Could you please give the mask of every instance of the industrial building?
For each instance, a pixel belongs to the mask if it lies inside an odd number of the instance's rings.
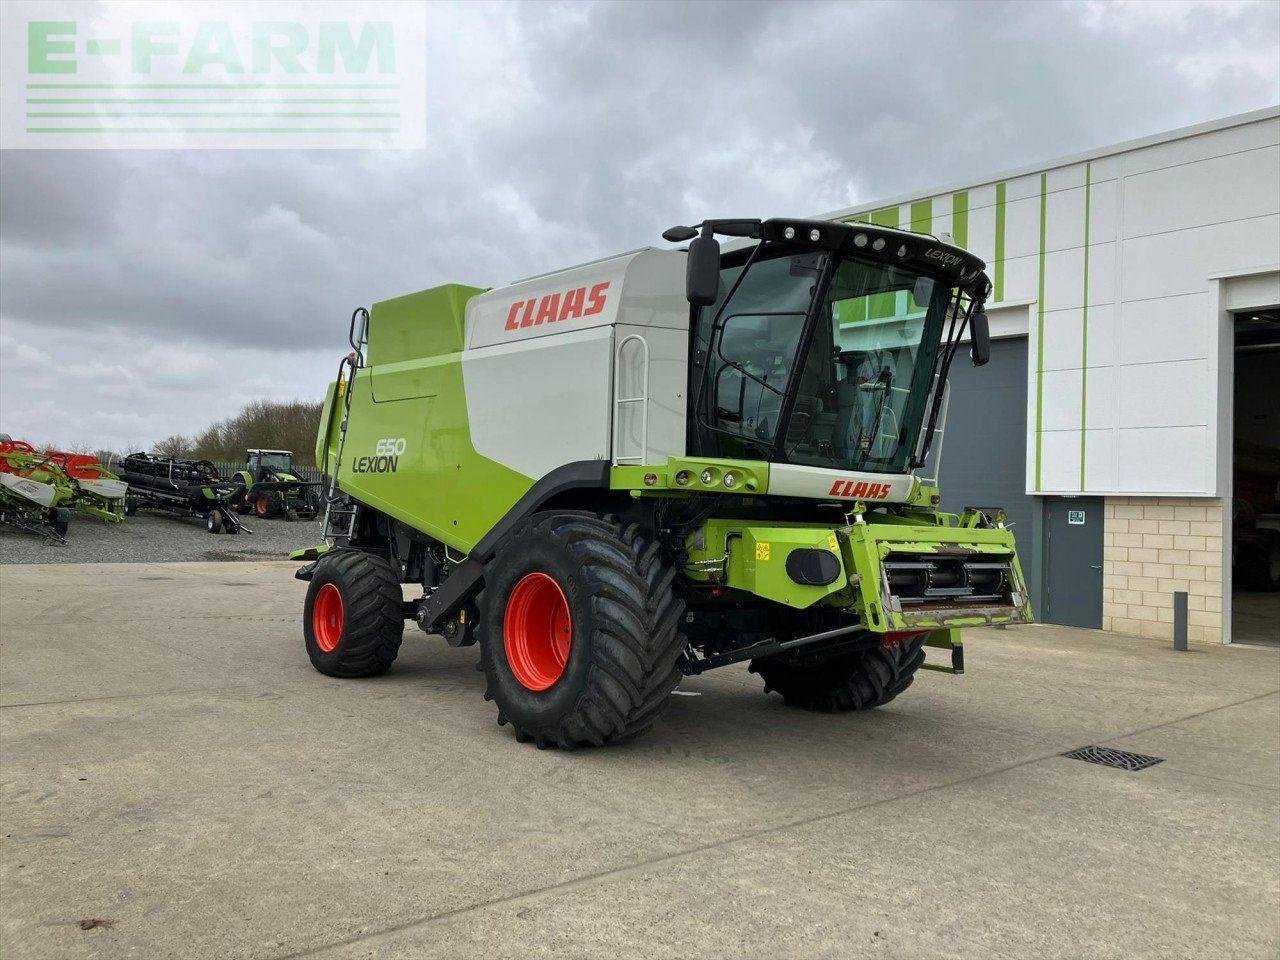
[[[945,507],[1004,505],[1019,539],[1039,620],[1161,638],[1174,636],[1174,593],[1187,592],[1189,639],[1206,642],[1280,642],[1280,349],[1280,109],[1272,108],[1169,132],[1002,175],[830,213],[827,218],[869,222],[949,236],[985,259],[995,288],[988,309],[992,331],[992,362],[984,368],[955,365],[940,470]]]

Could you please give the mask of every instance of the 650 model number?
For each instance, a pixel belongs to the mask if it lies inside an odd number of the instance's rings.
[[[365,456],[357,457],[352,465],[352,472],[357,474],[378,473],[393,473],[397,471],[399,458],[404,452],[406,448],[406,438],[383,438],[376,441],[373,456]]]

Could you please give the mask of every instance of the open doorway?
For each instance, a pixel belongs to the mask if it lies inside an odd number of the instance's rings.
[[[1235,642],[1280,645],[1280,401],[1280,308],[1245,311],[1234,316],[1234,425],[1232,503],[1232,637]]]

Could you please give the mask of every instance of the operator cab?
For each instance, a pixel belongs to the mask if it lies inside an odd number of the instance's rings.
[[[692,316],[689,445],[691,455],[754,459],[832,469],[901,475],[922,464],[935,428],[947,369],[967,326],[973,333],[973,362],[984,364],[988,349],[986,317],[980,310],[990,288],[982,261],[961,249],[928,236],[874,226],[823,221],[770,220],[766,221],[707,221],[689,248],[687,291]],[[721,254],[715,233],[758,239],[752,246]],[[667,240],[688,239],[696,230],[686,227],[667,231]]]
[[[260,479],[265,471],[292,473],[292,451],[282,450],[251,449],[246,452],[246,460],[249,471],[255,479]]]

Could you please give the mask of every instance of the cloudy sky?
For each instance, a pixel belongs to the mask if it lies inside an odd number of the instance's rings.
[[[1275,2],[1005,3],[704,3],[430,5],[428,16],[428,148],[423,151],[0,151],[0,430],[35,440],[137,448],[176,432],[191,433],[254,398],[319,397],[343,350],[347,317],[354,306],[449,281],[487,286],[652,242],[670,224],[715,216],[808,215],[995,172],[1280,102],[1280,5]]]

